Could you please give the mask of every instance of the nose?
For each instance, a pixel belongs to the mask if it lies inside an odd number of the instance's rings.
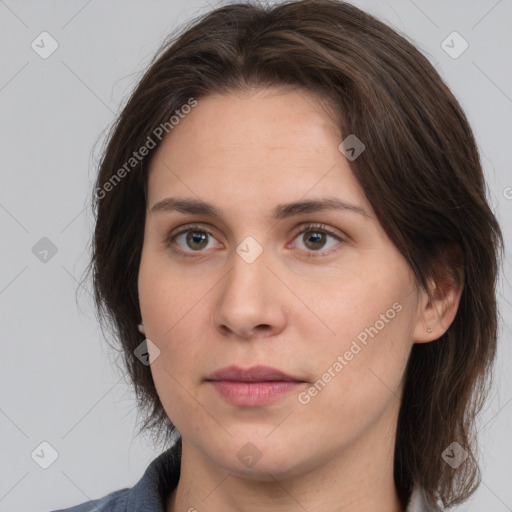
[[[219,284],[221,290],[216,305],[213,318],[215,328],[225,336],[236,338],[250,339],[255,337],[266,338],[278,334],[285,328],[287,320],[285,300],[291,300],[286,295],[286,288],[271,269],[271,263],[264,252],[254,261],[249,263],[237,254],[233,254],[233,267]]]

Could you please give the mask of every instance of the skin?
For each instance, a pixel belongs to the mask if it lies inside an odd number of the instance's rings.
[[[150,166],[144,240],[138,283],[142,318],[146,335],[161,351],[150,367],[157,390],[168,416],[182,435],[183,451],[180,482],[167,501],[167,512],[188,511],[318,511],[323,510],[403,512],[393,481],[393,450],[405,368],[413,344],[437,340],[452,323],[461,294],[447,286],[437,289],[433,303],[415,281],[409,265],[385,233],[338,146],[344,138],[329,113],[310,92],[288,88],[272,88],[204,97],[175,127],[156,152]],[[214,371],[233,364],[246,368],[259,364],[275,367],[304,381],[300,388],[263,407],[241,407],[226,401],[205,379]],[[303,213],[277,221],[269,216],[276,204],[332,196],[363,209],[366,215],[344,210]],[[397,303],[401,309],[338,373],[332,370],[336,358],[349,350],[353,340]],[[222,218],[174,211],[150,211],[155,204],[169,196],[204,200],[222,211]],[[264,251],[250,264],[235,251],[248,235],[254,238]],[[306,391],[331,368],[333,377],[306,405],[299,402],[297,393]],[[250,441],[261,457],[251,468],[241,462],[236,454]],[[190,229],[200,237],[187,242],[186,232],[166,246],[166,237],[191,223],[201,224]],[[309,223],[325,224],[339,239],[314,228],[304,228]],[[187,252],[190,258],[171,251],[171,247]]]

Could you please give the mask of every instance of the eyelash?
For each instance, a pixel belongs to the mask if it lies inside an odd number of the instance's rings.
[[[192,253],[194,252],[199,254],[205,251],[191,251],[184,251],[175,247],[173,247],[175,239],[182,234],[191,231],[203,232],[214,238],[216,237],[207,229],[201,225],[187,225],[185,228],[176,233],[172,233],[166,237],[165,244],[171,251],[181,256],[188,257],[198,257]],[[294,240],[299,236],[309,231],[322,232],[334,238],[339,242],[343,242],[347,241],[327,228],[324,224],[313,224],[315,223],[303,226],[302,230],[295,234]],[[311,258],[325,256],[337,251],[331,248],[323,251],[306,251],[306,257]]]

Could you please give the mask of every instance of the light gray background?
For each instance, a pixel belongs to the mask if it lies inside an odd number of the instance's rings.
[[[115,363],[117,356],[103,340],[92,307],[89,288],[79,294],[79,308],[75,300],[77,282],[87,261],[92,218],[88,202],[100,146],[92,148],[164,38],[177,26],[212,7],[203,1],[30,1],[0,0],[0,145],[1,157],[0,222],[3,243],[0,255],[1,384],[0,391],[0,510],[41,512],[77,504],[135,484],[151,460],[159,454],[145,438],[134,439],[135,416],[133,393]],[[503,226],[506,240],[510,240],[512,221],[511,125],[512,103],[512,76],[510,62],[512,51],[512,0],[395,0],[387,2],[354,1],[410,37],[434,63],[465,109],[476,135],[488,179],[490,200]],[[512,310],[511,286],[504,276],[499,287],[502,317],[496,384],[480,423],[483,483],[474,497],[457,511],[512,511],[511,460],[512,391],[510,338]],[[48,59],[42,59],[30,46],[42,31],[48,31],[60,46]],[[455,30],[469,43],[469,47],[457,60],[447,55],[440,43]],[[47,469],[40,468],[30,455],[44,440],[58,452],[58,459]],[[57,246],[57,253],[44,264],[32,253],[32,246],[46,236]],[[510,256],[507,252],[504,275],[510,275]]]

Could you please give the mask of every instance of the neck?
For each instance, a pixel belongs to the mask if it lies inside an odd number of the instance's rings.
[[[261,512],[265,511],[294,512],[301,510],[316,512],[327,510],[343,512],[404,512],[405,508],[399,497],[394,482],[393,469],[395,425],[390,425],[389,436],[375,435],[369,432],[350,446],[331,454],[320,463],[290,477],[283,475],[276,477],[269,475],[264,481],[244,478],[216,465],[209,457],[189,443],[183,440],[180,479],[177,487],[169,497],[166,512],[192,512],[206,509],[210,512]]]

